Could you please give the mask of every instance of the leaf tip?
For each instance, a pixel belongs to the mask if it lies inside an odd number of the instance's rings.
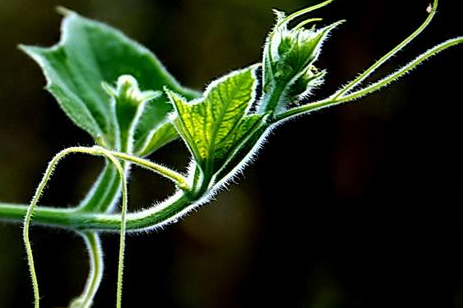
[[[111,85],[104,81],[102,81],[101,84],[101,86],[106,93],[110,96],[113,97],[117,96],[116,88],[115,90]]]
[[[178,95],[167,87],[168,86],[163,86],[163,92],[167,95],[168,99],[172,102],[174,102],[175,99]]]
[[[179,106],[179,104],[184,104],[187,102],[184,97],[183,97],[179,94],[171,90],[166,86],[164,86],[163,89],[164,92],[167,96],[170,102],[174,108],[174,110],[178,112]]]
[[[175,99],[176,98],[180,98],[180,95],[170,89],[169,88],[168,86],[164,85],[163,87],[163,91],[171,101]]]
[[[31,58],[38,63],[43,67],[43,61],[42,61],[44,53],[48,50],[44,48],[36,46],[20,44],[17,47],[17,48]]]
[[[262,63],[261,62],[257,62],[259,63],[256,63],[250,66],[250,69],[254,72],[258,69],[262,67]]]
[[[22,44],[18,44],[17,47],[19,50],[27,54],[29,54],[31,53],[39,47],[37,47],[29,45]]]
[[[75,14],[75,12],[70,9],[67,8],[63,6],[57,6],[55,9],[57,13],[61,14],[62,16],[66,17],[70,15]]]

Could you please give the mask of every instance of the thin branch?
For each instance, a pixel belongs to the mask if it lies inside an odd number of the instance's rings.
[[[100,238],[97,232],[88,231],[86,232],[80,233],[84,240],[86,245],[89,257],[90,263],[90,269],[88,278],[82,295],[71,303],[70,308],[90,308],[93,303],[93,300],[101,282],[103,274],[104,263],[103,260],[103,255]]]
[[[40,308],[40,298],[39,287],[35,267],[33,253],[29,233],[30,225],[33,215],[35,209],[39,200],[59,161],[69,154],[76,153],[90,154],[96,156],[104,156],[111,160],[116,167],[122,182],[123,202],[120,223],[120,248],[119,259],[118,278],[117,303],[120,305],[116,308],[120,308],[122,285],[122,280],[123,264],[125,245],[126,220],[127,206],[127,186],[124,171],[119,161],[110,153],[106,150],[98,146],[89,148],[87,147],[71,147],[61,151],[51,160],[28,208],[26,214],[24,221],[23,238],[26,249],[27,258],[31,275],[34,293],[34,304],[35,308]]]
[[[51,160],[39,185],[28,208],[24,221],[23,234],[23,238],[26,250],[27,258],[32,281],[33,288],[34,294],[34,304],[35,308],[40,308],[40,298],[39,287],[34,262],[33,254],[30,240],[29,235],[30,223],[32,219],[33,212],[44,190],[47,183],[51,177],[54,170],[59,161],[67,155],[73,153],[86,153],[91,154],[91,150],[87,148],[81,147],[72,147],[64,150],[60,152]]]
[[[316,10],[323,7],[328,5],[329,4],[335,0],[328,0],[323,2],[306,8],[293,13],[288,16],[284,18],[280,21],[278,22],[277,27],[282,25],[283,24],[287,23],[296,18],[303,15]]]
[[[429,25],[433,18],[436,12],[438,4],[438,0],[434,0],[431,11],[426,19],[421,26],[403,41],[371,66],[355,79],[339,90],[332,96],[333,100],[343,96],[358,85],[367,78],[382,65],[391,58],[412,41]]]
[[[122,203],[121,214],[120,237],[119,255],[118,262],[117,289],[116,302],[116,308],[121,308],[122,298],[123,276],[124,263],[125,249],[126,221],[127,210],[128,204],[128,200],[127,183],[123,167],[117,158],[108,150],[101,149],[104,155],[108,157],[116,167],[118,171],[119,175],[121,179],[122,189]]]
[[[189,190],[190,188],[188,184],[188,180],[184,176],[177,172],[169,168],[149,160],[121,152],[105,150],[107,153],[112,155],[120,159],[131,162],[139,166],[154,172],[174,182],[180,189],[185,190]]]
[[[296,116],[308,113],[314,111],[352,101],[373,93],[395,81],[415,68],[420,64],[426,60],[442,51],[447,49],[450,47],[463,43],[463,37],[458,37],[444,42],[430,49],[416,58],[412,61],[398,70],[373,84],[345,96],[336,98],[329,98],[305,105],[300,106],[286,111],[276,116],[275,122],[279,122],[287,120]]]

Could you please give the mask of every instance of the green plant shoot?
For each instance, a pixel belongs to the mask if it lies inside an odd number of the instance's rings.
[[[284,122],[313,111],[356,100],[391,84],[429,58],[451,47],[463,43],[463,36],[448,40],[426,51],[403,67],[376,81],[362,87],[362,83],[376,70],[419,35],[431,21],[437,11],[437,0],[428,9],[428,17],[418,29],[369,68],[330,96],[318,101],[310,101],[310,95],[325,82],[326,71],[318,68],[316,63],[330,35],[344,21],[337,21],[321,28],[316,26],[320,18],[307,19],[294,26],[290,25],[294,20],[333,2],[329,0],[289,15],[276,11],[276,23],[265,42],[261,63],[234,71],[211,82],[203,93],[181,86],[163,66],[154,54],[112,27],[83,17],[72,11],[61,9],[65,16],[62,25],[62,38],[57,45],[47,48],[21,45],[22,50],[40,65],[47,81],[46,89],[55,97],[60,107],[73,123],[88,133],[95,142],[89,147],[72,147],[64,150],[52,159],[30,205],[0,203],[0,219],[15,222],[24,221],[24,238],[32,279],[36,308],[40,307],[40,294],[29,235],[31,224],[74,231],[82,236],[88,249],[91,267],[87,283],[82,294],[70,303],[71,308],[89,308],[102,280],[103,262],[99,233],[104,232],[119,232],[120,238],[118,275],[115,306],[120,308],[122,304],[122,280],[126,233],[152,229],[175,222],[205,202],[247,164],[269,132]],[[104,157],[106,165],[84,199],[73,208],[68,209],[40,206],[38,202],[58,162],[72,152]],[[129,170],[133,165],[145,168],[171,181],[177,188],[175,194],[155,206],[136,213],[128,212],[127,186],[129,181]],[[191,154],[191,163],[183,173],[144,158],[177,138],[181,138]],[[116,207],[122,198],[120,212]]]

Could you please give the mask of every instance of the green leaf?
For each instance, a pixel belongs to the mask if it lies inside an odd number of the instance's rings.
[[[256,125],[260,125],[261,115],[251,115],[247,114],[255,99],[255,93],[257,84],[255,74],[256,65],[251,67],[229,74],[212,83],[206,90],[203,98],[188,102],[178,95],[170,91],[167,92],[175,108],[175,114],[173,122],[179,133],[188,146],[196,161],[201,167],[203,171],[211,175],[221,167],[230,154]]]
[[[196,92],[182,87],[165,69],[160,62],[149,50],[128,38],[119,31],[102,23],[84,18],[73,12],[68,12],[62,23],[62,37],[60,42],[55,46],[48,48],[21,46],[21,48],[41,66],[47,79],[47,88],[55,97],[62,108],[75,124],[85,130],[98,142],[112,148],[117,148],[121,145],[116,134],[117,121],[108,96],[101,86],[102,81],[111,84],[116,82],[119,76],[130,75],[136,79],[141,89],[155,91],[167,87],[191,99],[198,96]],[[134,133],[135,152],[140,151],[142,146],[149,142],[157,129],[164,125],[168,114],[173,110],[165,94],[160,97],[152,100],[146,107],[141,115]],[[153,144],[153,150],[160,145]],[[145,154],[149,154],[149,150],[145,149]]]
[[[167,144],[178,137],[177,131],[171,122],[167,121],[166,122],[150,132],[152,133],[144,139],[144,143],[139,142],[139,143],[134,145],[139,150],[135,154],[141,157],[146,156]]]

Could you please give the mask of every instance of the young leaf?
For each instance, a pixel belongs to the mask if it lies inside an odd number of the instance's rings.
[[[118,136],[120,141],[120,148],[122,152],[130,153],[131,154],[133,150],[133,138],[135,127],[137,126],[140,116],[143,112],[145,107],[148,102],[161,96],[161,91],[142,91],[140,90],[136,79],[129,75],[123,75],[118,78],[116,89],[106,83],[101,84],[105,90],[111,97],[112,101],[111,105],[115,110],[115,115],[119,132]]]
[[[188,102],[178,95],[170,91],[167,92],[175,109],[175,114],[173,122],[177,130],[188,146],[196,161],[208,176],[212,176],[214,172],[218,170],[227,159],[230,154],[240,142],[256,125],[260,125],[261,115],[247,115],[249,109],[253,102],[257,84],[255,74],[256,65],[251,67],[229,74],[212,83],[206,90],[203,98]]]
[[[68,12],[62,23],[62,38],[58,44],[50,48],[24,46],[20,47],[41,66],[47,79],[47,88],[55,97],[63,109],[76,125],[87,131],[94,139],[110,148],[118,148],[120,142],[115,134],[117,121],[111,106],[110,100],[101,86],[102,81],[111,84],[116,82],[119,76],[130,75],[136,79],[141,89],[146,90],[161,90],[165,86],[191,99],[198,96],[197,92],[181,87],[178,83],[165,69],[160,62],[150,51],[124,35],[119,31],[102,23],[84,18],[73,12]],[[164,124],[167,114],[173,110],[165,94],[160,97],[152,100],[146,107],[141,115],[134,133],[135,152],[139,151],[142,146],[149,143],[148,139],[153,137],[155,130]],[[158,145],[154,144],[151,148],[155,149]],[[149,154],[149,149],[144,152]]]
[[[135,143],[134,146],[137,150],[136,155],[142,157],[146,156],[160,148],[178,137],[177,131],[171,122],[166,120],[165,122],[160,124],[159,126],[152,130],[146,138],[138,140],[138,143]]]
[[[288,29],[288,22],[302,14],[308,10],[301,10],[287,17],[286,18],[284,13],[277,11],[277,24],[268,37],[264,48],[263,59],[263,93],[266,97],[261,102],[257,109],[262,113],[269,112],[277,114],[287,109],[287,102],[295,99],[299,97],[303,97],[310,93],[312,89],[323,82],[323,74],[314,74],[310,73],[314,70],[313,64],[318,58],[323,44],[333,29],[343,22],[342,20],[327,26],[320,29],[313,28],[309,29],[303,28],[306,24],[318,20],[317,18],[306,20],[293,28]],[[278,97],[272,97],[273,93],[278,93]]]

